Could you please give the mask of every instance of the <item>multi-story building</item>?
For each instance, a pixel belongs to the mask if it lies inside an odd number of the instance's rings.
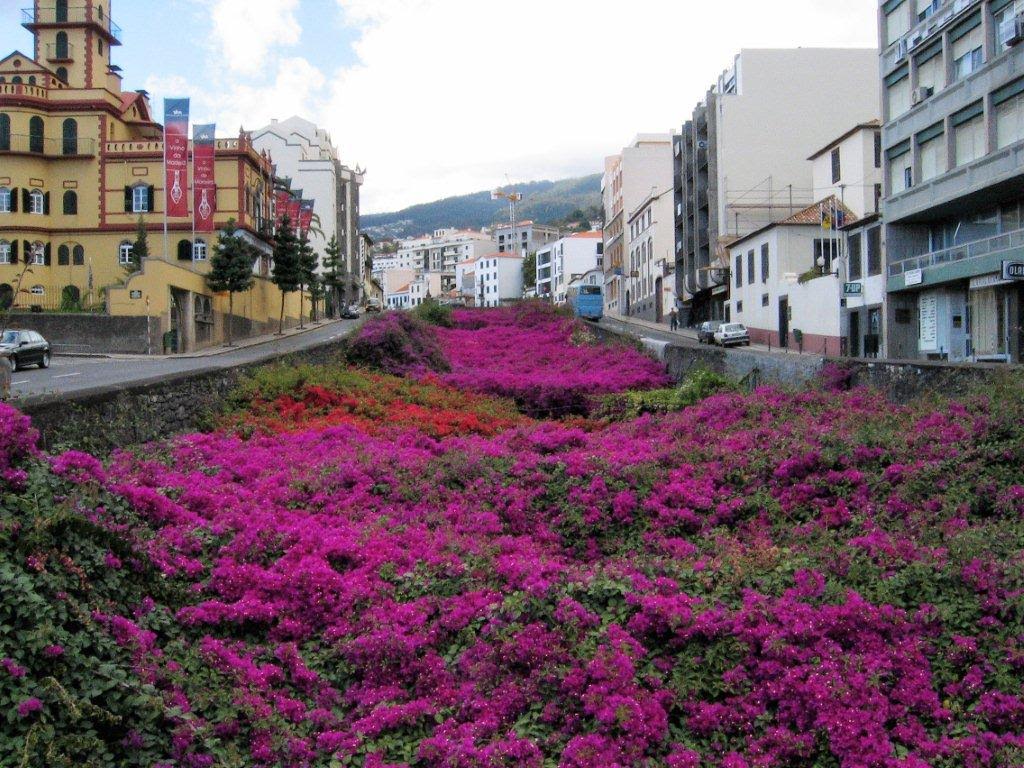
[[[627,284],[632,278],[632,271],[629,266],[629,244],[631,235],[628,223],[630,216],[655,192],[672,189],[673,177],[672,155],[674,138],[672,134],[640,134],[618,154],[606,158],[602,184],[604,252],[603,265],[605,273],[604,299],[606,312],[613,314],[638,313],[633,294],[628,292]]]
[[[524,257],[500,252],[486,255],[477,259],[473,268],[473,276],[474,304],[479,307],[495,307],[515,301],[520,301],[523,297],[523,267]]]
[[[37,2],[23,13],[24,26],[33,33],[33,56],[16,51],[0,61],[0,304],[57,309],[58,305],[102,307],[111,315],[153,317],[150,347],[160,349],[158,333],[176,331],[179,349],[186,350],[220,341],[227,323],[227,297],[212,294],[205,279],[216,234],[193,236],[192,217],[170,219],[165,230],[164,149],[162,127],[155,120],[146,93],[122,91],[120,70],[111,63],[111,48],[120,44],[121,30],[111,19],[109,2],[90,0]],[[255,289],[234,299],[236,335],[275,326],[281,297],[267,279],[271,249],[265,238],[267,223],[273,220],[272,167],[270,158],[255,147],[244,131],[236,138],[215,140],[215,225],[222,228],[232,218],[239,232],[261,251]],[[148,233],[149,254],[138,273],[128,275],[139,221]],[[298,295],[286,297],[285,314],[295,322],[300,314]]]
[[[1024,290],[1013,269],[1003,270],[1004,262],[1019,262],[1024,256],[1024,2],[1017,0],[938,0],[925,4],[908,0],[886,0],[879,3],[884,129],[885,200],[883,204],[889,296],[886,323],[889,356],[964,361],[1022,361],[1024,348]]]
[[[362,286],[362,263],[358,233],[359,222],[358,203],[359,188],[363,180],[362,172],[351,170],[340,162],[339,153],[327,131],[300,117],[294,116],[282,121],[272,120],[271,124],[252,133],[253,146],[272,155],[277,175],[290,179],[292,188],[303,190],[303,198],[314,200],[320,233],[313,236],[311,242],[321,259],[321,272],[328,242],[336,237],[345,261],[345,280],[342,286],[343,302],[359,302]]]
[[[441,280],[443,292],[447,293],[457,287],[457,265],[469,262],[482,255],[494,252],[496,247],[495,242],[488,233],[444,228],[418,238],[401,241],[395,254],[377,257],[374,261],[374,272],[379,274],[392,269],[412,269],[418,272],[437,274]]]
[[[675,147],[676,292],[681,302],[681,320],[691,325],[710,319],[727,319],[729,283],[728,245],[735,239],[793,215],[813,201],[807,158],[816,150],[853,125],[868,122],[878,115],[879,92],[875,49],[743,49],[729,69],[720,76],[684,126]]]
[[[530,220],[518,222],[514,234],[511,223],[494,227],[492,232],[493,238],[498,244],[498,253],[514,253],[524,256],[534,254],[544,245],[559,239],[562,233],[556,228],[538,224]],[[518,239],[519,244],[518,248],[513,247],[514,238]]]
[[[550,243],[538,249],[536,256],[536,296],[550,300],[556,304],[565,303],[568,285],[581,275],[600,266],[603,252],[603,233],[599,231],[577,233]]]
[[[675,259],[673,251],[674,239],[672,186],[659,189],[654,188],[638,207],[630,213],[626,223],[628,230],[628,270],[622,281],[625,293],[623,314],[662,323],[675,306]]]

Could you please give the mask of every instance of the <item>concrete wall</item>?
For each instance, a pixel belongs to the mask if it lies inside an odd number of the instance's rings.
[[[7,327],[36,331],[48,340],[56,354],[97,353],[145,354],[147,350],[147,319],[143,317],[115,317],[103,315],[79,314],[12,313]],[[155,353],[161,353],[161,322],[155,317],[149,324],[149,347]]]

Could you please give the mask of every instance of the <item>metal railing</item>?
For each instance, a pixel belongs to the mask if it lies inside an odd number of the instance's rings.
[[[96,143],[94,139],[88,138],[52,138],[19,134],[15,134],[8,136],[0,136],[0,153],[34,154],[46,157],[87,157],[96,155]]]
[[[122,41],[122,29],[106,15],[102,15],[98,12],[90,13],[90,9],[84,6],[69,6],[64,9],[54,5],[37,8],[22,8],[22,25],[43,24],[96,24],[106,31],[118,42]]]
[[[74,48],[71,44],[67,43],[60,45],[53,43],[46,44],[46,58],[50,61],[72,61],[74,58]]]
[[[889,277],[894,277],[916,269],[924,269],[986,256],[1016,248],[1024,248],[1024,228],[1004,234],[901,260],[890,264],[888,268]]]

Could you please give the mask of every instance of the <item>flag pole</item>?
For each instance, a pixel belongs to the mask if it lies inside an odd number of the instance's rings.
[[[170,261],[169,254],[169,238],[168,223],[169,197],[170,191],[167,182],[167,117],[165,113],[164,125],[163,146],[163,175],[164,197],[163,230],[164,261]]]

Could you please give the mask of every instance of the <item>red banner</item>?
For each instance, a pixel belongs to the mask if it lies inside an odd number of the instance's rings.
[[[308,234],[312,223],[315,205],[315,200],[302,200],[300,204],[299,233],[300,237],[304,234]]]
[[[275,192],[276,226],[278,229],[281,225],[283,219],[287,214],[294,229],[295,222],[291,215],[290,208],[292,196],[287,190],[278,190]]]
[[[165,208],[168,218],[188,217],[188,149],[189,99],[165,99],[164,104],[165,179]]]
[[[289,200],[288,211],[288,215],[292,225],[296,232],[297,237],[301,215],[301,199],[296,197]]]
[[[216,209],[215,154],[215,125],[195,125],[193,143],[194,203],[193,212],[195,233],[211,233],[215,231],[214,216]]]

